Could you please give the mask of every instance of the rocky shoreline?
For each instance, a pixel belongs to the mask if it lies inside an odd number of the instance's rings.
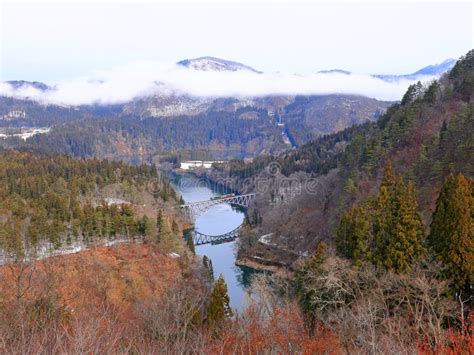
[[[288,267],[281,263],[276,262],[271,260],[267,260],[256,257],[245,256],[245,257],[236,258],[235,265],[240,266],[244,266],[258,271],[269,272],[273,273],[285,278],[290,278],[293,276],[294,272],[289,269]]]

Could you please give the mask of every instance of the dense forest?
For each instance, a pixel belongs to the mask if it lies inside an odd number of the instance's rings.
[[[241,191],[257,191],[261,194],[247,215],[252,226],[240,240],[239,259],[242,264],[272,269],[279,268],[291,269],[295,272],[294,290],[308,325],[328,324],[349,342],[366,341],[363,352],[374,353],[414,348],[418,338],[424,338],[431,350],[450,342],[446,337],[451,326],[458,329],[471,326],[474,274],[474,232],[473,228],[474,168],[474,120],[472,99],[474,94],[474,51],[470,51],[443,77],[426,85],[420,83],[410,86],[400,103],[392,105],[378,121],[357,126],[320,138],[297,149],[275,157],[262,156],[249,163],[238,160],[216,166],[206,177]],[[464,352],[472,348],[472,338],[466,340]],[[352,329],[346,323],[349,319],[360,327]],[[314,255],[302,263],[302,256],[309,252]],[[429,325],[435,318],[438,325],[436,330]],[[411,329],[412,334],[404,333],[402,329]],[[398,339],[395,346],[389,339]],[[417,331],[413,328],[416,319]]]
[[[299,146],[312,141],[320,137],[340,131],[346,128],[377,120],[386,109],[390,103],[375,100],[354,95],[329,95],[325,96],[296,96],[294,101],[282,109],[280,113],[281,121],[286,124],[289,135],[294,139],[294,143]]]
[[[152,165],[133,165],[98,159],[77,159],[53,154],[54,144],[41,136],[35,140],[47,153],[8,150],[0,152],[0,235],[3,249],[14,258],[0,269],[0,345],[9,353],[111,353],[185,353],[191,350],[197,353],[306,353],[310,354],[371,353],[470,354],[474,346],[474,314],[473,310],[474,254],[474,121],[473,117],[474,71],[474,50],[459,60],[450,73],[425,86],[420,83],[410,86],[400,103],[392,105],[378,121],[349,128],[278,155],[257,157],[250,164],[239,159],[215,167],[206,177],[212,180],[225,179],[235,190],[260,192],[248,213],[243,235],[239,239],[238,261],[251,266],[272,267],[278,272],[257,274],[252,281],[250,306],[236,316],[230,307],[227,286],[222,276],[214,278],[210,259],[195,257],[192,243],[186,246],[182,237],[183,221],[176,209],[178,198]],[[35,247],[45,242],[51,250],[76,241],[126,239],[128,244],[91,248],[81,253],[33,261]],[[75,146],[77,156],[93,156],[86,143],[69,137],[60,148]],[[101,137],[85,127],[92,144]],[[174,129],[176,122],[148,129]],[[170,154],[164,159],[175,163],[181,155]],[[221,137],[232,134],[223,122]]]
[[[285,146],[282,140],[280,131],[276,125],[270,121],[264,110],[240,109],[233,113],[223,112],[211,112],[193,117],[158,118],[114,117],[105,118],[97,117],[75,120],[55,126],[48,135],[38,135],[31,138],[25,143],[19,139],[12,139],[5,141],[3,145],[16,146],[23,146],[44,152],[68,154],[78,157],[101,157],[135,161],[142,161],[150,158],[161,151],[184,150],[208,150],[215,157],[256,155],[263,152],[270,153],[282,150]],[[254,115],[246,118],[245,114],[250,112]]]
[[[161,151],[206,150],[213,159],[255,157],[264,154],[277,154],[288,148],[287,136],[292,146],[299,146],[320,136],[338,131],[353,125],[376,120],[387,107],[388,103],[360,96],[348,95],[326,95],[322,96],[265,97],[252,99],[218,98],[203,100],[203,109],[193,114],[172,111],[169,115],[153,115],[154,107],[166,108],[166,97],[149,97],[126,104],[104,105],[62,106],[0,96],[0,128],[6,131],[23,127],[49,127],[50,133],[29,138],[26,142],[19,138],[0,139],[0,147],[24,147],[50,153],[70,154],[77,157],[92,157],[117,159],[135,162],[145,161]],[[186,107],[189,97],[172,97],[177,107]]]
[[[235,189],[242,191],[256,188],[255,181],[260,178],[268,178],[274,176],[276,180],[288,178],[303,173],[324,185],[326,177],[336,172],[331,190],[337,191],[338,203],[348,208],[354,201],[364,200],[370,194],[375,194],[377,185],[381,182],[384,168],[388,160],[392,160],[396,171],[406,180],[412,180],[417,192],[417,199],[420,205],[424,221],[427,222],[434,207],[438,192],[445,178],[451,173],[461,173],[469,177],[474,176],[474,140],[473,135],[474,127],[472,98],[473,53],[469,52],[453,69],[450,73],[424,87],[420,84],[411,86],[400,103],[392,105],[378,121],[348,128],[340,132],[322,137],[295,150],[291,150],[276,157],[268,156],[257,157],[250,163],[235,159],[227,164],[218,165],[207,176],[211,179],[221,179]],[[277,169],[277,174],[268,171],[269,166]],[[274,197],[278,195],[278,191],[274,191]]]
[[[161,178],[158,174],[155,166],[140,165],[134,166],[112,161],[91,159],[87,160],[76,160],[65,156],[36,154],[26,151],[0,151],[0,199],[2,203],[0,207],[0,245],[6,256],[23,257],[27,255],[33,256],[76,243],[92,243],[99,240],[131,239],[141,237],[158,238],[159,228],[166,229],[166,224],[177,224],[168,217],[170,208],[165,206],[167,202],[172,205],[177,203],[177,197],[166,179]],[[162,213],[158,219],[155,209]],[[180,228],[174,226],[175,232]]]

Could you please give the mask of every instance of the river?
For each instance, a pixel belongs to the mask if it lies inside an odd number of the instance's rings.
[[[235,310],[240,311],[245,308],[247,296],[246,288],[253,270],[246,267],[240,267],[235,265],[235,241],[219,244],[209,244],[196,246],[196,254],[202,256],[207,255],[212,261],[214,276],[217,279],[222,273],[227,284],[231,307]],[[244,221],[244,214],[242,210],[226,204],[214,206],[198,218],[195,223],[195,229],[203,234],[214,235],[223,234],[232,230],[239,226]],[[207,200],[213,197],[230,192],[189,175],[174,175],[172,181],[174,188],[183,198],[186,203]]]

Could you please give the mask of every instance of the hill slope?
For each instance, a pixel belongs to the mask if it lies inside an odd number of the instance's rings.
[[[242,243],[242,254],[282,260],[282,253],[291,254],[289,265],[298,258],[299,253],[311,251],[321,239],[333,244],[336,227],[343,212],[355,202],[362,201],[375,194],[381,181],[383,168],[389,159],[393,162],[396,172],[406,180],[412,180],[418,192],[418,200],[423,218],[427,229],[443,179],[451,172],[462,173],[469,177],[474,176],[474,109],[472,101],[474,93],[474,52],[471,51],[457,63],[450,73],[428,87],[413,86],[407,92],[401,104],[392,105],[378,121],[347,129],[339,133],[323,137],[296,150],[281,155],[274,159],[270,157],[260,157],[248,165],[236,160],[227,166],[221,166],[210,173],[209,178],[229,177],[232,187],[242,191],[260,189],[263,193],[249,216],[254,226],[250,239]],[[273,233],[272,238],[264,243],[258,242],[258,235]],[[281,251],[269,250],[269,243],[277,246]],[[272,170],[265,168],[271,163]]]

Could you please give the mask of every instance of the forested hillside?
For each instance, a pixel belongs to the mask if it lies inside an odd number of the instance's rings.
[[[244,265],[272,270],[294,270],[291,288],[310,329],[327,326],[339,336],[346,352],[381,353],[404,353],[416,348],[422,353],[471,353],[474,346],[472,335],[473,320],[474,246],[473,213],[474,191],[474,50],[458,61],[450,73],[425,86],[418,84],[410,86],[400,103],[394,105],[377,121],[324,137],[276,158],[262,157],[249,164],[234,160],[231,164],[218,166],[206,177],[226,183],[240,191],[256,191],[261,194],[247,215],[251,226],[240,240],[239,262]],[[465,336],[452,334],[453,330],[462,332]]]
[[[91,244],[101,240],[145,238],[158,241],[157,218],[157,211],[161,211],[161,223],[175,224],[173,233],[180,233],[183,229],[177,225],[182,223],[176,215],[172,207],[177,203],[175,193],[166,180],[159,177],[155,167],[143,165],[134,166],[103,160],[75,160],[69,157],[56,155],[40,155],[25,151],[0,151],[0,245],[3,257],[21,258],[47,255],[50,252],[71,245]]]
[[[276,157],[260,157],[249,163],[234,161],[227,165],[218,166],[207,176],[212,179],[229,178],[226,183],[241,191],[251,191],[266,186],[265,191],[249,215],[256,236],[273,232],[273,242],[290,251],[298,250],[304,252],[315,248],[319,241],[324,240],[332,246],[342,214],[355,203],[363,202],[377,194],[387,162],[393,164],[395,172],[405,184],[411,183],[423,224],[423,232],[428,231],[438,195],[444,180],[450,173],[457,174],[461,173],[468,178],[474,177],[474,126],[472,96],[474,91],[473,80],[474,54],[472,51],[459,61],[450,73],[426,86],[419,84],[411,86],[399,104],[392,105],[384,115],[376,122],[350,128],[339,133],[323,137],[298,149]],[[243,244],[243,249],[253,250],[249,254],[261,253],[270,259],[281,253],[267,250],[251,238]],[[310,191],[304,189],[309,181],[312,185]],[[291,186],[302,191],[298,193],[291,192]],[[292,260],[298,259],[298,254],[294,254]]]
[[[297,96],[293,102],[282,109],[280,115],[281,121],[287,124],[288,131],[298,145],[302,145],[308,142],[315,140],[321,136],[331,134],[353,126],[376,120],[384,113],[390,103],[353,95],[328,95],[326,96]]]
[[[326,136],[273,158],[265,155],[249,163],[239,160],[215,168],[207,178],[230,178],[229,183],[238,190],[258,191],[259,195],[247,214],[248,224],[239,240],[239,263],[288,271],[283,276],[262,274],[254,277],[252,289],[254,299],[243,313],[232,319],[227,287],[222,275],[214,280],[209,258],[193,258],[193,246],[185,247],[182,236],[183,222],[176,211],[177,199],[166,180],[160,179],[154,166],[132,165],[96,159],[79,160],[50,153],[6,150],[0,154],[0,239],[8,264],[0,267],[0,281],[6,286],[0,290],[0,341],[6,352],[86,352],[145,353],[149,352],[182,353],[192,349],[201,353],[423,353],[469,354],[474,347],[473,328],[474,233],[473,229],[474,163],[473,107],[474,81],[474,51],[470,51],[446,76],[426,86],[419,84],[410,87],[400,103],[392,106],[379,120]],[[44,245],[50,251],[78,241],[127,240],[127,245],[94,247],[81,253],[32,261]],[[73,140],[65,128],[61,140],[47,142],[43,135],[36,138],[43,150],[65,149],[82,157],[96,154],[82,140]],[[84,133],[92,143],[108,145],[112,142],[99,143],[103,132],[84,126]],[[151,124],[147,129],[175,129],[176,122],[158,127]],[[224,123],[218,136],[233,135]]]
[[[98,156],[119,159],[138,160],[151,157],[159,151],[189,149],[196,150],[205,149],[211,151],[216,157],[230,155],[237,156],[254,155],[264,151],[268,153],[280,150],[285,147],[278,128],[269,121],[265,111],[258,112],[246,110],[240,110],[235,113],[215,112],[194,117],[181,117],[170,119],[149,118],[145,119],[128,118],[76,121],[59,127],[48,134],[34,137],[27,142],[29,147],[70,154],[81,157]],[[252,114],[245,117],[246,111]]]
[[[0,128],[6,131],[21,127],[46,127],[51,129],[48,134],[34,136],[24,141],[19,138],[0,138],[0,147],[26,147],[43,152],[69,154],[79,157],[96,157],[130,161],[145,161],[161,151],[207,150],[214,159],[253,157],[263,154],[278,154],[293,145],[301,145],[324,134],[336,132],[352,125],[375,120],[387,107],[388,103],[361,96],[341,95],[304,96],[241,98],[195,98],[184,96],[161,96],[138,99],[126,104],[106,105],[60,106],[0,96]],[[199,110],[186,111],[198,104]]]

